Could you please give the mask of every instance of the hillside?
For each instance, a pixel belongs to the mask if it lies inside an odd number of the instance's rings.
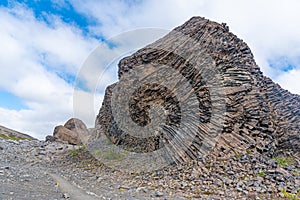
[[[0,125],[0,138],[5,139],[20,140],[24,139],[29,140],[36,140],[35,138],[29,135],[13,130]]]

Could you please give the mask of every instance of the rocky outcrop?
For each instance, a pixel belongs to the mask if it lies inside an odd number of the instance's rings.
[[[225,146],[238,150],[254,149],[258,152],[272,156],[285,151],[300,152],[300,97],[285,90],[268,78],[263,75],[255,61],[250,49],[246,43],[230,32],[226,24],[219,24],[200,17],[194,17],[182,25],[178,27],[162,38],[120,61],[118,74],[120,81],[108,87],[99,113],[96,120],[96,128],[101,129],[112,142],[131,151],[142,152],[151,152],[167,146],[175,160],[182,162],[196,157],[200,154],[208,154],[211,148],[221,149]],[[145,137],[137,136],[138,132],[154,123],[155,119],[150,117],[153,110],[153,105],[160,105],[157,117],[161,117],[163,124],[158,123],[160,128]]]
[[[50,141],[55,141],[55,137],[56,138],[69,143],[69,144],[78,145],[84,144],[88,141],[89,137],[89,131],[85,124],[79,119],[75,118],[71,118],[63,125],[65,126],[60,125],[55,127],[53,134],[53,137],[46,137],[46,140],[52,142]]]

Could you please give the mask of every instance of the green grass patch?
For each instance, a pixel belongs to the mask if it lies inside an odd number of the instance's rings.
[[[96,150],[91,154],[95,156],[96,156],[100,155],[101,151],[100,150]]]
[[[23,139],[21,138],[19,138],[12,135],[7,135],[9,136],[2,134],[0,134],[0,138],[6,140],[11,140],[18,141]]]
[[[266,175],[264,171],[260,170],[257,174],[259,176],[264,178],[265,176],[266,178]]]
[[[106,137],[106,144],[109,145],[113,144],[113,143],[110,138]]]
[[[85,146],[81,146],[77,149],[73,149],[71,152],[71,157],[75,157],[79,156],[80,152],[84,151],[88,148]]]
[[[295,176],[300,176],[300,173],[298,171],[294,170],[292,170],[291,173]]]
[[[283,167],[287,167],[294,164],[295,162],[292,158],[288,157],[275,157],[277,158],[273,158],[273,160],[276,160],[279,166]]]
[[[300,200],[300,197],[299,199],[300,195],[300,188],[297,193],[298,194],[294,194],[286,191],[286,189],[282,189],[284,190],[281,190],[281,192],[284,196],[286,198],[289,200]]]
[[[84,144],[83,146],[80,146],[79,149],[80,150],[84,151],[88,149],[87,148]]]
[[[247,149],[246,152],[248,155],[252,154],[252,151],[249,149]]]
[[[109,148],[107,151],[103,152],[103,158],[109,160],[120,160],[124,158],[124,155],[122,153],[114,151],[112,148]]]
[[[75,149],[71,151],[71,157],[76,157],[80,154],[79,153],[78,149]]]
[[[211,163],[209,162],[205,164],[205,167],[208,169],[212,168],[211,167]]]

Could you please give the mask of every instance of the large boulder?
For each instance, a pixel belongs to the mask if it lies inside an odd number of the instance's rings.
[[[132,151],[147,152],[158,150],[165,144],[169,144],[171,153],[176,161],[184,161],[210,152],[211,148],[222,145],[237,150],[253,149],[260,153],[264,153],[273,156],[283,151],[299,152],[300,116],[300,96],[289,92],[278,85],[269,78],[265,77],[256,63],[248,45],[231,32],[225,24],[219,24],[200,17],[193,17],[181,26],[176,28],[164,37],[149,45],[130,56],[123,58],[119,63],[119,82],[107,87],[102,105],[96,120],[95,128],[102,130],[107,137],[114,143]],[[137,136],[140,130],[155,121],[150,115],[153,104],[158,104],[163,108],[164,120],[159,133],[149,133],[149,137],[141,137]],[[187,108],[193,108],[196,113],[193,117],[185,113],[185,103]],[[144,82],[152,76],[154,77],[148,83]],[[177,76],[185,77],[176,82]],[[189,101],[194,94],[196,101]],[[185,91],[179,88],[188,85]],[[162,82],[162,78],[173,83]],[[160,71],[164,77],[160,78]],[[186,141],[192,137],[193,141]],[[158,77],[158,82],[153,80]],[[180,92],[185,94],[179,96]]]
[[[70,144],[77,145],[86,144],[89,139],[90,135],[90,132],[85,124],[79,119],[75,118],[71,118],[63,125],[65,126],[60,125],[55,127],[53,134],[53,137],[57,138]],[[45,139],[48,141],[54,141],[56,141],[49,137]]]
[[[81,142],[85,144],[88,140],[90,135],[89,131],[87,127],[83,122],[82,120],[75,118],[70,118],[64,125],[64,127],[72,131],[77,133],[79,138],[81,141]]]
[[[82,143],[77,132],[72,131],[61,125],[55,127],[53,134],[54,137],[66,142],[68,142],[70,144],[77,145],[81,145]]]

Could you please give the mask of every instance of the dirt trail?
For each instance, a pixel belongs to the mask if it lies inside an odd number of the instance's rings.
[[[68,181],[63,178],[59,175],[55,174],[49,174],[56,182],[61,190],[64,194],[68,194],[69,198],[73,200],[93,200],[100,199],[96,197],[96,195],[93,196],[88,194],[79,188],[75,186]]]

